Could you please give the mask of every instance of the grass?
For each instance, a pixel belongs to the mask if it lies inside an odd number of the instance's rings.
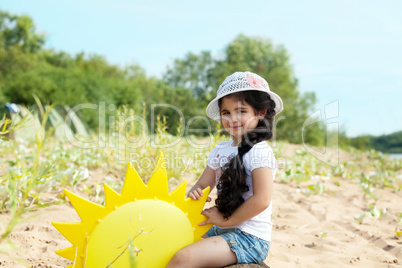
[[[48,107],[42,114],[43,119],[41,127],[41,131],[37,132],[34,146],[28,150],[28,149],[22,146],[15,147],[18,143],[2,139],[2,144],[7,143],[12,146],[3,146],[2,154],[10,153],[14,155],[14,160],[9,161],[10,166],[6,171],[5,175],[1,176],[0,180],[0,184],[2,196],[0,206],[1,212],[9,211],[11,218],[0,235],[0,243],[4,241],[21,219],[21,215],[27,211],[43,204],[40,199],[39,194],[43,185],[51,175],[52,164],[43,164],[40,160],[42,149],[47,139],[51,134],[53,130],[44,131],[45,125],[50,111],[53,107]],[[11,122],[7,129],[7,119],[3,119],[3,124],[2,134],[5,134],[22,129],[28,117],[26,116],[18,123]],[[25,149],[31,153],[28,157],[18,153]],[[3,149],[10,149],[13,151],[8,151]]]

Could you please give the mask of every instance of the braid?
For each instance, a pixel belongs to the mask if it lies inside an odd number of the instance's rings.
[[[268,94],[256,91],[252,91],[246,95],[244,92],[235,93],[237,98],[245,101],[254,107],[256,111],[260,111],[266,108],[267,112],[264,118],[260,120],[255,129],[245,134],[238,146],[238,154],[225,165],[223,174],[221,176],[217,186],[218,192],[218,196],[215,202],[218,209],[223,215],[226,218],[230,217],[232,214],[244,201],[242,194],[248,191],[250,189],[246,184],[246,172],[243,161],[243,156],[256,144],[262,141],[271,139],[273,136],[272,129],[275,112],[275,102],[271,100]]]

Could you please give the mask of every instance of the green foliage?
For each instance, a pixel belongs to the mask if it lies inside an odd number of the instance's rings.
[[[385,208],[383,209],[378,209],[375,204],[369,204],[368,206],[368,210],[372,217],[376,217],[374,218],[379,219],[384,216],[387,212]]]
[[[398,131],[388,135],[384,135],[380,136],[374,138],[373,143],[373,147],[377,150],[384,152],[391,153],[402,153],[402,131]]]
[[[57,53],[49,51],[35,55],[35,57],[28,55],[25,58],[18,54],[16,57],[22,57],[31,68],[25,69],[26,64],[22,61],[21,66],[16,64],[5,70],[0,82],[5,96],[12,102],[28,105],[34,104],[33,95],[37,95],[45,104],[49,104],[54,103],[60,105],[66,105],[73,107],[78,104],[91,103],[98,105],[104,104],[106,108],[106,117],[110,115],[109,104],[113,104],[117,107],[123,104],[132,105],[133,109],[141,110],[142,92],[147,84],[136,83],[132,83],[132,77],[127,75],[127,71],[108,65],[106,61],[101,57],[97,56],[90,56],[86,59],[81,58],[82,54],[73,59],[63,53]],[[92,127],[97,127],[99,120],[99,114],[98,110],[92,109],[82,109],[81,114],[87,123]],[[131,66],[129,68],[135,68]]]
[[[396,236],[402,236],[402,230],[398,229],[400,228],[395,228],[395,232]]]
[[[0,139],[6,140],[7,138],[4,136],[15,131],[22,130],[30,119],[29,115],[27,115],[22,118],[17,122],[16,120],[12,120],[9,115],[8,111],[1,111],[4,109],[0,109]]]
[[[324,238],[328,236],[327,232],[320,231],[319,236],[320,238]]]
[[[373,140],[373,136],[367,135],[364,135],[353,138],[350,138],[349,141],[350,145],[358,149],[363,150],[367,150],[373,148],[372,142]]]
[[[45,126],[49,113],[52,108],[48,107],[45,112],[41,126],[41,130],[36,133],[36,140],[35,147],[31,149],[31,155],[27,156],[21,152],[25,147],[20,147],[13,152],[17,155],[14,161],[9,161],[9,166],[4,175],[0,177],[0,211],[10,211],[10,219],[0,235],[0,243],[4,241],[21,219],[21,215],[28,210],[45,204],[40,197],[41,192],[49,187],[47,180],[52,174],[53,162],[46,164],[41,163],[40,159],[43,146],[47,139],[51,130],[45,131]],[[24,127],[26,120],[22,119],[17,125],[12,122],[10,128],[4,127],[0,135]],[[2,144],[2,154],[7,153],[7,147],[13,142],[0,140]],[[6,120],[4,126],[8,125]],[[29,161],[28,165],[25,163]]]
[[[4,103],[7,102],[7,97],[4,95],[3,90],[2,91],[0,87],[0,103]]]
[[[368,135],[363,135],[356,137],[352,138],[348,138],[348,144],[356,148],[363,150],[374,149],[386,153],[402,153],[402,131],[398,131],[387,135],[376,136]]]
[[[364,219],[366,216],[366,214],[361,214],[363,215],[356,215],[354,216],[354,220],[360,224],[362,224]]]
[[[35,32],[35,27],[33,21],[30,17],[23,15],[21,16],[11,15],[7,12],[1,11],[0,9],[0,47],[6,50],[13,47],[17,47],[26,52],[35,52],[40,50],[44,43],[45,39],[44,34],[39,34]]]
[[[378,207],[374,204],[370,203],[368,206],[366,213],[361,215],[356,215],[354,216],[354,220],[360,224],[362,224],[365,217],[369,216],[373,217],[378,220],[384,216],[387,212],[388,211],[384,208],[382,209],[376,208]]]
[[[321,145],[325,145],[326,140],[327,136],[327,132],[326,125],[322,122],[320,121],[306,127],[303,134],[304,142],[309,144],[318,146]]]
[[[175,59],[172,67],[168,68],[164,76],[164,78],[167,84],[174,88],[186,88],[194,92],[196,98],[200,101],[207,101],[213,98],[217,84],[216,71],[215,73],[216,65],[216,60],[214,59],[209,51],[203,51],[198,55],[191,53],[185,55],[184,59]]]
[[[307,185],[307,191],[305,191],[305,194],[310,195],[308,194],[318,195],[324,193],[326,191],[325,186],[321,183],[317,183],[315,184],[311,184]]]

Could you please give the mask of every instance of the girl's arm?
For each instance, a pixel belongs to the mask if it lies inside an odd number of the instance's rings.
[[[194,200],[199,200],[202,195],[202,190],[207,187],[210,186],[211,190],[215,187],[216,183],[215,178],[215,172],[211,167],[207,166],[200,177],[196,183],[190,190],[188,194],[188,197],[192,198]],[[208,197],[209,200],[206,201],[208,201],[211,199],[209,198]]]
[[[226,220],[216,207],[208,208],[201,213],[207,217],[208,217],[208,220],[199,224],[200,225],[212,224],[216,225],[220,227],[227,227],[239,224],[254,217],[266,209],[270,204],[272,193],[273,185],[273,181],[272,172],[271,168],[262,167],[252,170],[253,188],[253,196],[246,200],[241,206],[237,208],[231,216]]]

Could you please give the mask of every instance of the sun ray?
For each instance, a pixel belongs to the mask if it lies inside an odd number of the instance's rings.
[[[56,251],[56,254],[69,260],[74,261],[76,254],[77,248],[76,246],[72,246],[72,247],[59,250]]]
[[[200,213],[202,210],[205,204],[208,197],[210,191],[210,187],[209,186],[203,190],[203,196],[200,197],[200,200],[192,200],[191,198],[187,198],[186,201],[188,208],[188,218],[191,223],[194,230],[194,240],[197,241],[201,240],[201,236],[207,232],[211,227],[211,225],[199,226],[197,225],[201,222],[207,221],[207,217],[206,217]]]
[[[185,209],[186,207],[185,199],[186,191],[187,181],[183,180],[180,185],[176,188],[169,194],[170,196],[170,200],[174,200],[170,202],[174,202],[175,206],[179,207],[185,214],[187,210]]]
[[[147,196],[146,195],[146,186],[131,163],[128,163],[128,165],[124,183],[123,186],[121,194],[122,198],[122,202],[126,203],[134,200],[135,199],[133,198],[142,199]]]
[[[107,213],[106,209],[102,206],[87,200],[74,194],[68,190],[64,189],[64,191],[82,221],[82,223],[88,233],[90,233],[98,221],[98,219],[102,219]]]
[[[57,254],[69,260],[74,261],[75,267],[83,267],[84,260],[85,254],[85,246],[87,242],[88,236],[87,238],[87,233],[82,223],[66,223],[52,222],[52,224],[69,242],[73,244],[72,247],[56,251],[56,255]]]
[[[152,190],[151,194],[158,199],[163,200],[169,199],[168,188],[167,174],[166,170],[166,166],[162,152],[160,152],[159,155],[156,166],[147,185],[148,190]]]
[[[60,222],[52,222],[52,224],[69,242],[74,245],[78,245],[84,243],[85,241],[86,233],[87,233],[84,226],[81,222],[68,223]]]
[[[104,184],[105,202],[105,208],[109,211],[111,211],[115,206],[119,206],[125,203],[122,202],[122,200],[121,195],[114,191],[110,186],[105,183]]]

